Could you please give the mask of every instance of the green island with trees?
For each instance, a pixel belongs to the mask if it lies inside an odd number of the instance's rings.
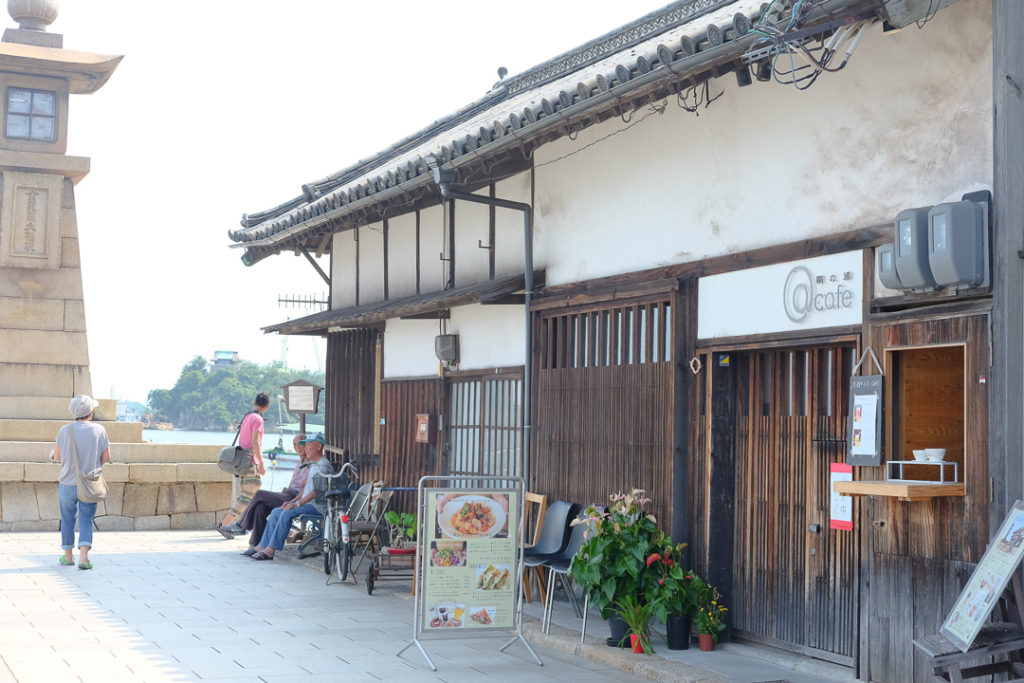
[[[151,390],[147,396],[151,421],[171,423],[177,429],[208,431],[234,431],[242,417],[253,409],[253,399],[261,390],[271,396],[271,407],[264,415],[267,429],[277,428],[283,420],[285,424],[299,421],[299,415],[286,413],[283,400],[278,399],[282,386],[297,380],[305,380],[323,386],[325,374],[313,371],[288,369],[278,362],[262,365],[242,360],[230,366],[210,369],[208,360],[198,355],[185,364],[173,388]],[[324,398],[321,394],[317,415],[307,415],[307,422],[323,424]]]

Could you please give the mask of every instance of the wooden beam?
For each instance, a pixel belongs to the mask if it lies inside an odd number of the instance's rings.
[[[992,503],[989,507],[989,528],[996,529],[1014,500],[1024,497],[1024,482],[1022,478],[1022,455],[1024,448],[1024,402],[1020,388],[1024,382],[1024,360],[1020,341],[1024,336],[1024,269],[1022,262],[1024,246],[1024,195],[1020,191],[1024,183],[1024,34],[1024,3],[993,0],[992,9],[994,148],[994,185],[992,241],[992,272],[994,299],[992,328],[993,371],[989,373],[990,386],[989,437],[989,471],[993,478]]]

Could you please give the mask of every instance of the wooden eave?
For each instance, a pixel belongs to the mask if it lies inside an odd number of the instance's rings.
[[[325,334],[330,328],[339,327],[351,328],[379,326],[387,320],[405,317],[422,317],[426,314],[436,314],[455,307],[478,303],[499,302],[503,297],[525,290],[525,277],[520,274],[511,276],[413,296],[387,300],[370,304],[326,311],[262,328],[265,333],[275,332],[292,335]],[[537,271],[534,275],[535,286],[544,287],[544,271]]]

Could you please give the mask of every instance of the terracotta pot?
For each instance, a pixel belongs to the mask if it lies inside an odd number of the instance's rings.
[[[669,616],[666,621],[666,625],[667,633],[666,637],[668,649],[673,650],[681,650],[688,649],[690,638],[691,625],[692,621],[690,617],[686,616]]]
[[[646,636],[641,636],[632,632],[630,635],[630,641],[633,652],[642,654],[646,652],[651,652],[649,641]]]
[[[713,636],[710,634],[699,633],[698,636],[700,650],[705,651],[712,651],[714,648],[714,643]]]

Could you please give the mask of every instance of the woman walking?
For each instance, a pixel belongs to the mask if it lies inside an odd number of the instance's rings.
[[[266,472],[262,452],[262,440],[264,429],[263,415],[269,407],[270,399],[267,393],[259,392],[254,400],[254,410],[246,416],[241,423],[238,442],[241,447],[252,451],[252,467],[239,476],[239,493],[228,513],[217,525],[217,531],[227,539],[231,539],[235,536],[225,528],[237,517],[242,514],[261,486],[261,477]]]
[[[77,486],[79,470],[86,473],[103,466],[110,458],[109,439],[105,429],[92,421],[99,402],[86,395],[78,395],[70,401],[69,410],[75,421],[61,428],[58,433],[52,458],[62,464],[59,480],[59,492],[61,544],[64,554],[59,558],[60,564],[72,567],[75,563],[73,553],[76,516],[79,532],[79,569],[85,570],[92,569],[93,565],[89,559],[93,538],[93,525],[97,504],[79,501]]]

